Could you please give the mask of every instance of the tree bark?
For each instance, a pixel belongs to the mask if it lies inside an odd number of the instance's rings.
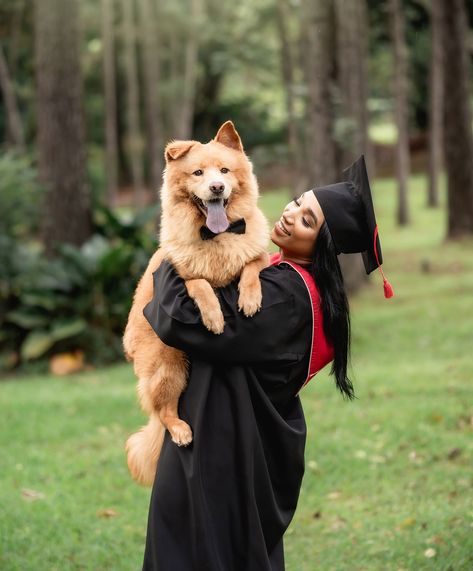
[[[472,121],[469,97],[468,31],[464,0],[441,0],[443,12],[442,17],[443,26],[442,35],[444,54],[444,138],[445,160],[448,182],[448,223],[447,238],[456,238],[473,233],[473,152]]]
[[[0,44],[0,86],[2,93],[6,112],[9,134],[12,144],[19,149],[23,151],[25,145],[21,118],[18,109],[14,86],[9,73],[7,62],[5,58],[2,46]]]
[[[366,73],[367,43],[367,29],[365,0],[335,0],[336,43],[337,73],[337,92],[340,111],[337,117],[337,121],[341,128],[338,130],[337,145],[339,149],[337,156],[339,173],[356,159],[359,155],[364,154],[367,162],[371,163],[369,154],[367,100],[368,94]],[[365,282],[367,278],[361,256],[357,255],[341,255],[339,258],[346,286],[349,291],[354,292]]]
[[[82,88],[79,41],[79,8],[77,0],[37,0],[35,16],[36,32],[36,50],[37,113],[39,176],[47,189],[42,224],[42,234],[48,255],[52,255],[59,243],[65,242],[80,245],[91,236],[91,208],[89,190],[86,178],[85,136],[82,103]]]
[[[443,60],[442,39],[441,35],[442,31],[442,11],[441,0],[432,0],[430,11],[431,30],[430,61],[429,118],[429,176],[428,197],[427,204],[431,207],[437,207],[439,204],[439,179],[443,161],[442,135],[443,109]]]
[[[324,0],[303,0],[302,7],[302,32],[306,46],[306,56],[303,63],[308,89],[308,168],[311,178],[311,185],[316,186],[333,183],[337,177],[335,148],[333,127],[334,115],[331,97],[333,71],[333,11],[331,2]]]
[[[348,166],[355,158],[361,154],[369,155],[367,100],[368,94],[366,73],[367,39],[366,9],[365,0],[335,0],[337,51],[337,80],[341,110],[338,120],[342,122],[341,136],[339,142],[341,149],[341,162],[340,167]]]
[[[136,56],[136,47],[134,5],[134,0],[122,0],[122,25],[124,44],[124,54],[126,73],[127,141],[127,147],[130,163],[135,207],[143,206],[145,202],[143,151],[143,140],[140,127],[139,98],[139,89]]]
[[[392,23],[391,27],[394,52],[394,92],[396,125],[398,132],[396,147],[397,176],[398,180],[398,197],[397,220],[399,225],[407,225],[410,220],[408,204],[408,179],[410,168],[408,128],[408,77],[407,73],[408,57],[407,47],[405,42],[404,21],[401,0],[390,0],[390,7]]]
[[[112,207],[115,203],[118,184],[118,148],[117,125],[117,98],[116,87],[114,25],[114,0],[102,0],[102,26],[103,48],[103,63],[105,106],[105,138],[106,140],[105,151],[106,158],[105,162],[107,193],[107,204]]]
[[[163,149],[164,143],[162,133],[161,111],[159,95],[160,73],[159,47],[156,32],[156,15],[150,0],[139,0],[140,18],[141,25],[142,61],[145,93],[145,105],[148,141],[151,181],[155,198],[162,182],[163,158]]]
[[[280,43],[280,54],[282,77],[285,91],[289,157],[290,162],[295,173],[295,179],[293,187],[293,196],[296,197],[301,195],[307,188],[308,182],[304,167],[303,155],[300,143],[295,112],[294,81],[294,60],[288,28],[288,21],[290,17],[290,12],[287,0],[277,0],[276,13],[276,17]]]
[[[181,105],[180,111],[178,115],[177,134],[177,138],[185,140],[192,138],[195,92],[196,74],[196,70],[198,58],[198,38],[199,24],[201,19],[202,5],[202,0],[190,0],[190,20],[191,25],[188,31],[185,47],[185,54],[183,80],[183,87]]]

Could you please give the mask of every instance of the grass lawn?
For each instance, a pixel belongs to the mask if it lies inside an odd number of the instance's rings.
[[[400,230],[394,225],[395,182],[378,180],[374,189],[387,275],[397,295],[389,301],[383,299],[381,276],[374,274],[368,286],[352,302],[353,338],[353,378],[359,399],[349,404],[341,399],[326,372],[321,372],[301,393],[309,430],[306,458],[306,472],[298,509],[285,538],[287,571],[408,571],[428,570],[456,571],[473,569],[473,437],[473,241],[444,244],[444,212],[425,209],[424,179],[411,178],[412,227]],[[0,569],[7,571],[97,570],[132,571],[141,568],[150,490],[138,488],[128,476],[123,449],[124,440],[144,421],[135,401],[135,380],[128,364],[59,379],[37,375],[0,382],[0,442],[2,449],[0,476]],[[263,195],[262,208],[274,219],[286,200],[283,192]]]

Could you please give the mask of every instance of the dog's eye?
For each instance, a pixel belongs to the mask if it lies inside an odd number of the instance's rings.
[[[192,174],[196,176],[202,176],[203,174],[203,170],[199,169],[195,171]]]
[[[224,167],[220,169],[221,171],[221,173],[225,174],[229,172],[229,169]]]

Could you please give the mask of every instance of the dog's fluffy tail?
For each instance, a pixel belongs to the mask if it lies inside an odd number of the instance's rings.
[[[150,417],[148,424],[129,437],[125,446],[127,457],[128,468],[134,480],[140,484],[146,486],[152,486],[155,477],[157,464],[164,439],[165,429],[157,414],[153,413]]]

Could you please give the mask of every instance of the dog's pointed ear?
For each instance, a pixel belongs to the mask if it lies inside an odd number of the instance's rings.
[[[243,152],[243,146],[239,135],[235,128],[233,122],[229,120],[224,123],[219,129],[217,134],[214,139],[214,141],[222,143],[226,146],[238,151]]]
[[[165,149],[165,158],[166,162],[171,162],[169,161],[175,160],[185,155],[196,143],[196,141],[188,140],[184,141],[177,140],[169,142]]]

